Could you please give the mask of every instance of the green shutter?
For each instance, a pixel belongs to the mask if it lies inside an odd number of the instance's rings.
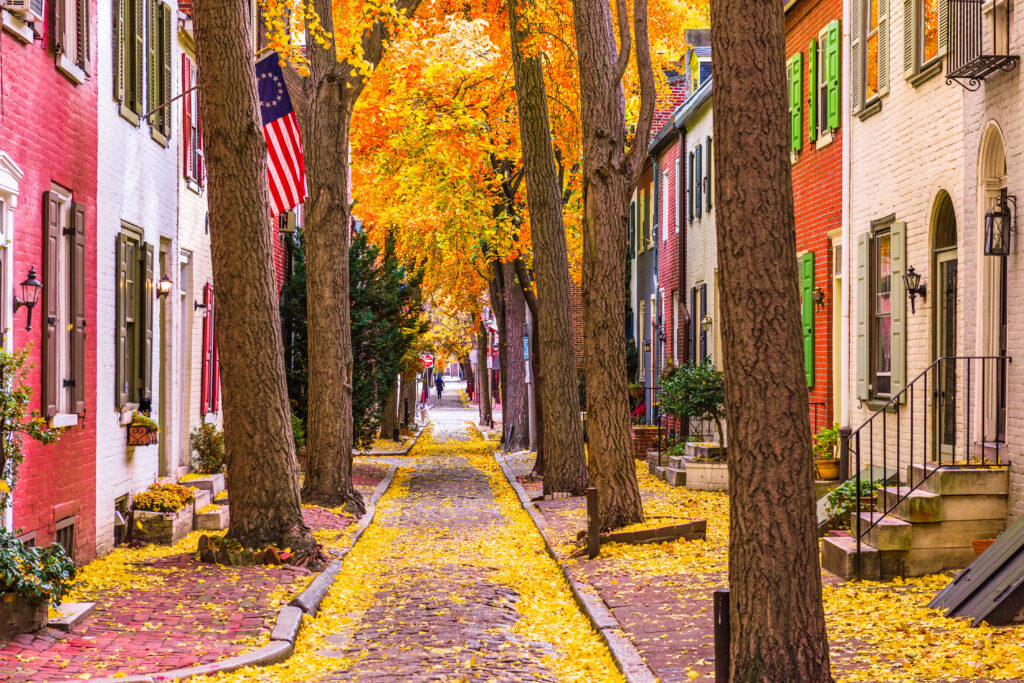
[[[802,109],[803,87],[803,52],[794,55],[790,60],[789,73],[789,100],[791,123],[791,148],[793,152],[799,152],[802,148],[802,132],[803,114]]]
[[[132,0],[134,15],[135,30],[133,35],[135,44],[134,59],[130,68],[133,84],[133,90],[131,100],[131,109],[140,116],[144,113],[143,90],[144,86],[145,44],[146,31],[145,16],[145,0]]]
[[[857,236],[856,292],[857,296],[856,303],[856,397],[863,402],[870,398],[870,347],[871,311],[872,307],[871,296],[870,270],[869,266],[871,241],[869,234],[864,233]]]
[[[906,318],[907,298],[903,277],[906,271],[906,222],[894,222],[890,228],[891,242],[890,252],[891,259],[891,391],[894,396],[906,387]],[[900,402],[904,403],[906,399],[905,395]]]
[[[879,64],[878,85],[878,95],[883,96],[889,93],[889,0],[878,0],[878,60]]]
[[[141,352],[141,398],[152,399],[153,312],[155,301],[154,278],[154,247],[150,244],[146,244],[143,253],[143,279],[139,297],[141,308],[139,319],[142,327]]]
[[[114,0],[114,24],[116,33],[115,48],[114,88],[115,98],[118,102],[125,102],[126,88],[127,31],[126,22],[126,0]]]
[[[827,124],[829,129],[834,130],[840,128],[840,107],[841,41],[840,21],[836,20],[830,23],[827,28],[827,40],[825,53],[826,63],[827,101],[823,106],[827,106]]]
[[[818,42],[816,38],[812,38],[808,50],[808,130],[808,140],[812,142],[816,141],[818,136],[818,59]]]
[[[815,336],[814,331],[814,302],[813,298],[814,282],[814,268],[815,264],[814,253],[810,252],[803,255],[801,262],[801,309],[805,374],[808,387],[814,387],[814,358],[815,354],[814,343]]]
[[[850,55],[851,70],[850,77],[851,91],[850,96],[852,113],[856,114],[860,112],[863,106],[864,87],[863,78],[863,36],[864,30],[862,4],[863,0],[852,0],[851,5],[851,36]]]
[[[161,89],[161,100],[158,104],[164,104],[170,101],[172,94],[172,18],[170,5],[161,2],[161,56],[162,60]],[[165,137],[169,138],[171,134],[172,110],[169,106],[165,106],[160,112],[160,131]]]
[[[115,360],[115,399],[117,408],[122,409],[128,401],[129,370],[127,364],[128,347],[126,318],[128,293],[127,289],[128,267],[128,245],[124,235],[118,234],[116,240],[117,265],[116,282]]]
[[[918,17],[920,4],[919,0],[903,0],[903,65],[904,77],[909,79],[917,74],[918,50]],[[944,0],[939,0],[939,4],[943,4]]]

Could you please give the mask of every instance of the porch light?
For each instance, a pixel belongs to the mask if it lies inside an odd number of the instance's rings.
[[[926,292],[925,286],[921,284],[921,275],[916,272],[914,267],[910,266],[903,277],[906,289],[910,299],[912,313],[916,313],[915,304],[915,298],[919,295],[923,300]]]
[[[1011,233],[1015,231],[1016,198],[1007,194],[1004,188],[997,203],[985,213],[985,247],[984,251],[985,255],[1005,256],[1009,255]],[[1010,203],[1014,205],[1011,213]]]
[[[705,315],[700,322],[701,331],[705,332],[709,331],[712,327],[713,321],[710,315]]]
[[[207,317],[208,313],[207,306],[205,303],[199,303],[198,301],[194,301],[194,311],[202,310],[198,315],[203,318]]]
[[[824,310],[825,306],[825,294],[824,290],[820,286],[813,291],[812,296],[812,300],[816,308],[820,310]]]
[[[157,283],[157,297],[166,297],[171,293],[173,285],[172,281],[165,273]]]
[[[14,302],[14,310],[16,311],[22,306],[27,306],[28,312],[26,330],[31,330],[32,310],[38,302],[39,295],[43,285],[37,278],[37,274],[33,264],[28,273],[28,277],[20,283],[21,291],[21,297],[15,297]]]

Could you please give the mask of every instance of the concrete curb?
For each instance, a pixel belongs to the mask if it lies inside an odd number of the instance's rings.
[[[503,455],[495,451],[494,456],[509,483],[516,492],[523,508],[529,515],[538,529],[550,557],[557,563],[570,587],[576,602],[606,643],[619,669],[629,683],[656,683],[657,678],[643,659],[639,652],[625,634],[617,620],[599,595],[593,594],[593,589],[577,581],[571,573],[568,567],[558,556],[550,540],[544,530],[549,526],[547,521],[531,501],[529,496],[512,471]]]
[[[398,466],[393,465],[374,491],[349,546],[344,550],[336,554],[336,558],[301,592],[280,610],[268,643],[253,651],[204,665],[139,676],[88,679],[85,683],[154,683],[185,680],[195,676],[203,676],[234,671],[249,666],[261,666],[280,662],[291,657],[305,615],[315,616],[320,606],[342,565],[343,559],[355,546],[371,523],[376,511],[376,504],[388,489],[396,474]]]

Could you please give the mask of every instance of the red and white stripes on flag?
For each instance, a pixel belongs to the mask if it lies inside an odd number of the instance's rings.
[[[277,215],[293,209],[307,197],[302,143],[297,119],[285,86],[278,55],[273,53],[255,64],[260,104],[260,110],[268,152],[268,179],[274,214]]]

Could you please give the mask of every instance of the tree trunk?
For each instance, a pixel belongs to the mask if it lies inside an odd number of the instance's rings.
[[[490,373],[487,367],[487,334],[484,330],[478,333],[478,359],[477,386],[479,401],[480,426],[490,425],[492,421],[491,400],[489,383]]]
[[[507,0],[515,76],[523,159],[525,169],[535,274],[543,324],[539,327],[540,355],[538,366],[543,377],[542,390],[545,455],[543,486],[545,493],[562,492],[583,495],[588,485],[587,462],[584,451],[572,333],[569,266],[562,211],[562,190],[551,144],[551,132],[541,56],[524,57],[518,45],[529,37],[518,24],[517,0]],[[624,241],[619,233],[614,241]],[[625,323],[617,329],[620,336]]]
[[[533,477],[542,477],[545,469],[543,418],[543,378],[541,358],[542,354],[538,341],[539,335],[538,331],[540,323],[539,312],[539,303],[531,285],[531,279],[521,258],[517,257],[513,262],[513,267],[519,284],[525,300],[530,309],[533,323],[533,333],[530,342],[531,348],[534,390],[535,412],[537,418],[535,428],[537,439],[537,453],[531,473]]]
[[[248,547],[261,548],[270,545],[292,549],[298,557],[319,561],[316,541],[303,521],[299,487],[299,473],[292,439],[273,257],[274,230],[267,187],[266,149],[259,117],[256,78],[245,3],[234,0],[202,0],[195,5],[195,22],[206,157],[208,164],[211,250],[218,295],[217,333],[221,366],[227,470],[234,513],[228,535]]]
[[[399,428],[399,390],[397,376],[387,398],[382,407],[380,437],[388,439],[393,439]]]
[[[525,330],[525,301],[515,278],[512,264],[502,264],[505,307],[505,318],[508,359],[503,377],[503,385],[506,389],[503,419],[506,436],[505,449],[512,451],[522,450],[529,447],[529,410],[526,383],[526,370],[522,341]]]
[[[472,364],[468,360],[463,362],[465,369],[466,382],[467,390],[467,394],[470,395],[470,403],[476,402],[476,393],[475,374],[472,367]]]
[[[609,0],[573,0],[580,77],[581,111],[583,126],[583,288],[585,377],[587,384],[587,418],[590,474],[594,485],[598,490],[601,529],[608,529],[643,521],[643,512],[630,443],[630,414],[626,374],[616,369],[625,368],[625,264],[628,260],[626,239],[630,196],[639,175],[649,138],[654,109],[655,91],[647,31],[647,0],[635,0],[633,11],[637,63],[640,76],[641,104],[634,139],[628,150],[624,97],[621,78],[629,62],[631,42],[625,0],[617,0],[618,32],[621,47],[617,55]]]
[[[415,370],[408,366],[403,372],[401,379],[401,385],[398,409],[401,420],[401,424],[408,428],[415,422],[416,394]]]
[[[729,492],[730,515],[729,572],[731,624],[731,681],[831,681],[815,524],[808,395],[803,366],[798,290],[795,227],[788,142],[789,125],[782,81],[785,63],[783,12],[778,4],[740,0],[715,0],[711,7],[715,112],[714,120],[718,250],[727,419],[729,426]]]
[[[488,284],[489,297],[495,314],[495,320],[498,327],[498,350],[499,384],[495,388],[498,394],[503,413],[501,443],[504,448],[506,438],[509,414],[507,402],[508,378],[508,344],[505,305],[505,289],[502,282],[502,272],[500,263],[494,260],[491,264],[493,275]]]

